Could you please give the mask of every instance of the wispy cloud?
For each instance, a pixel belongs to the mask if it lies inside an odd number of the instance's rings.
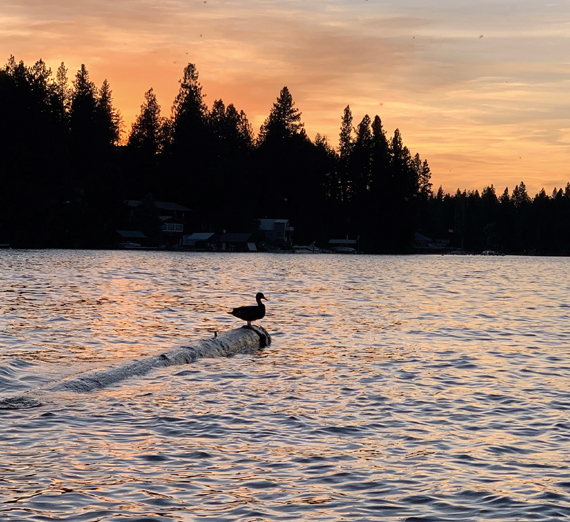
[[[512,187],[523,179],[533,191],[545,184],[563,185],[570,177],[569,161],[570,93],[570,7],[567,2],[524,0],[449,1],[402,0],[396,3],[385,0],[233,0],[171,0],[158,3],[147,0],[73,0],[5,0],[0,7],[0,49],[30,63],[41,57],[54,67],[64,60],[72,73],[84,62],[97,83],[108,77],[126,123],[134,120],[146,90],[152,85],[166,114],[169,110],[185,63],[192,62],[198,66],[208,103],[219,97],[245,111],[258,129],[283,85],[289,86],[311,136],[320,131],[336,143],[342,110],[349,103],[357,121],[367,113],[380,115],[389,134],[398,126],[408,147],[429,160],[436,184],[453,191],[456,187],[480,189],[487,184]]]

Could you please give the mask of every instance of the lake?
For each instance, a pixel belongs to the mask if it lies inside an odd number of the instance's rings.
[[[347,521],[570,520],[570,259],[541,257],[300,255],[101,251],[0,251],[0,399],[30,392],[42,397],[41,408],[0,411],[0,519],[8,521]],[[272,334],[274,344],[256,354],[198,360],[193,364],[163,368],[92,393],[49,392],[47,385],[88,370],[113,367],[243,325],[228,313],[234,306],[253,304],[258,290],[267,296],[267,315],[260,323]]]

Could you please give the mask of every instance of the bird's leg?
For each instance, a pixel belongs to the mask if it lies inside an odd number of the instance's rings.
[[[247,326],[251,326],[251,321],[247,321]]]

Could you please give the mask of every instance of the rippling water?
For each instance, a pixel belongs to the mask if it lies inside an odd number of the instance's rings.
[[[394,257],[136,252],[0,251],[0,399],[36,389],[45,405],[30,410],[0,411],[0,520],[126,521],[190,521],[373,520],[396,521],[560,520],[570,518],[570,260],[565,258],[477,257]],[[164,368],[95,393],[41,393],[46,384],[92,368],[105,368],[194,341],[240,325],[227,311],[237,305],[250,304],[258,290],[270,299],[264,325],[274,337],[272,346],[256,355],[242,355],[227,359],[204,359],[190,365]]]

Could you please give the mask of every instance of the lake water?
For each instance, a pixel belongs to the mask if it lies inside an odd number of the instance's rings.
[[[38,408],[0,412],[0,521],[349,521],[570,520],[570,258],[438,256],[364,256],[75,251],[0,251],[0,399],[32,391],[45,403]],[[90,369],[112,367],[242,325],[226,311],[241,304],[252,304],[257,291],[266,293],[268,313],[261,323],[273,336],[273,345],[257,354],[201,360],[189,365],[163,368],[92,393],[44,392],[41,387]]]

